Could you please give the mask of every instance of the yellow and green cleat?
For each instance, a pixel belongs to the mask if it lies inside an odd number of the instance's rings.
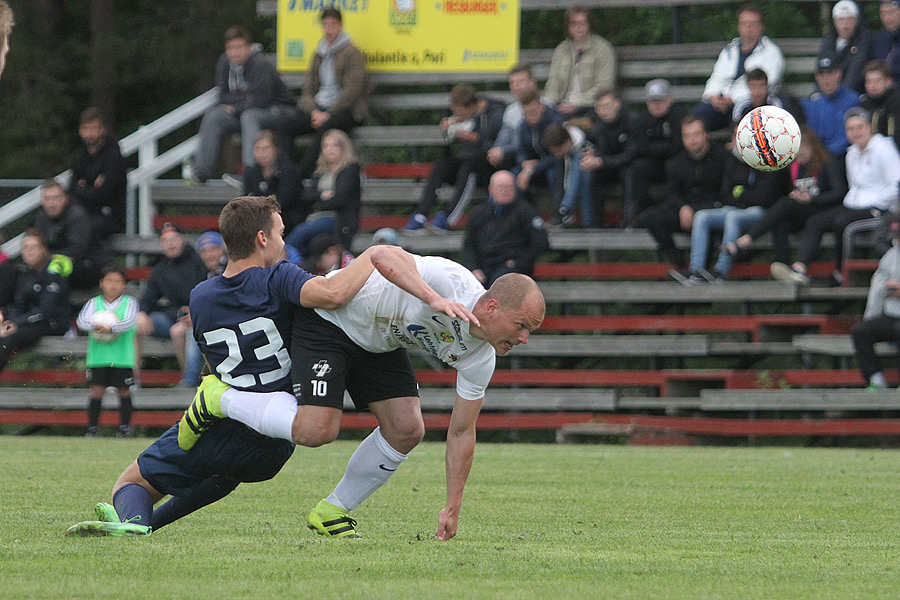
[[[355,538],[362,538],[355,530],[357,522],[349,516],[349,512],[330,503],[325,500],[321,500],[307,517],[308,528],[321,535],[332,537]]]
[[[116,523],[120,522],[117,512],[113,506],[104,502],[98,502],[95,506],[96,521]]]
[[[213,375],[207,375],[201,382],[197,389],[194,399],[179,422],[178,437],[179,448],[186,451],[191,449],[196,443],[201,435],[217,420],[225,417],[221,407],[221,397],[223,392],[231,388]]]
[[[120,537],[143,536],[150,536],[152,531],[150,527],[131,523],[99,521],[85,521],[72,526],[66,532],[66,536],[91,537],[114,536]]]

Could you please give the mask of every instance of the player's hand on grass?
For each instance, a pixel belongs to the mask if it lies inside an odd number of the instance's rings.
[[[442,297],[436,299],[429,304],[433,311],[442,313],[452,318],[461,318],[463,321],[472,323],[476,326],[480,326],[478,319],[462,304],[458,302],[452,301]]]
[[[439,517],[439,525],[436,534],[437,540],[446,541],[456,536],[459,514],[458,510],[452,511],[447,507],[444,507],[441,511]]]

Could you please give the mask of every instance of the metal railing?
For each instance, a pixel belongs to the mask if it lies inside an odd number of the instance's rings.
[[[219,95],[214,87],[160,118],[140,128],[135,132],[119,141],[122,156],[128,157],[137,152],[139,166],[128,173],[128,195],[126,225],[128,234],[153,235],[154,208],[151,196],[151,184],[158,176],[178,165],[195,152],[198,144],[198,135],[193,136],[159,155],[159,142],[165,136],[201,117],[207,110],[216,104]],[[40,187],[35,187],[0,208],[0,228],[34,211],[40,204]],[[19,255],[21,245],[21,234],[3,244],[1,249],[11,256]],[[71,175],[70,171],[65,171],[55,177],[64,186],[68,186]]]

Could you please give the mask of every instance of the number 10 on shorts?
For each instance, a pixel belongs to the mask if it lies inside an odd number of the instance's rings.
[[[311,380],[311,388],[313,396],[322,397],[326,396],[327,392],[327,381],[315,379]]]

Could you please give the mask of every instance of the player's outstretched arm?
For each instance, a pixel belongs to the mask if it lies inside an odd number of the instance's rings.
[[[366,250],[349,265],[331,277],[317,277],[308,281],[301,287],[300,296],[300,302],[303,307],[331,310],[341,307],[352,299],[358,292],[373,271],[372,253],[379,245]]]
[[[429,305],[435,312],[439,312],[454,318],[458,318],[479,326],[479,321],[465,306],[460,303],[446,299],[436,292],[422,277],[418,271],[413,255],[396,246],[376,246],[371,259],[374,266],[387,280]]]
[[[463,492],[473,461],[476,438],[476,422],[484,399],[474,400],[466,400],[457,395],[448,430],[445,462],[447,485],[447,501],[445,507],[440,511],[438,528],[436,534],[437,539],[444,541],[451,539],[456,535]]]

